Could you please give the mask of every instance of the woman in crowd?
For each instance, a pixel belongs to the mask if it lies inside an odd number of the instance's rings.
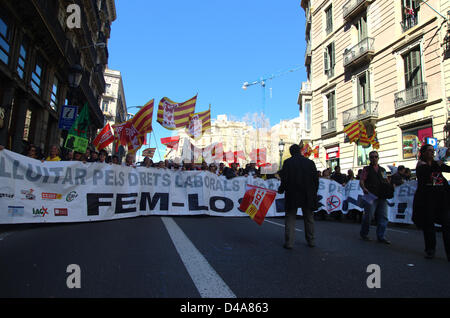
[[[215,163],[211,163],[208,168],[208,171],[212,173],[217,174],[217,167]]]
[[[46,159],[46,161],[61,161],[60,155],[60,151],[58,146],[56,145],[52,145],[50,148],[49,155]]]
[[[436,244],[435,223],[442,225],[443,239],[448,262],[450,262],[450,189],[447,181],[441,172],[450,172],[450,167],[439,161],[434,161],[434,147],[428,144],[424,144],[420,149],[419,158],[416,168],[417,182],[418,180],[417,189],[414,197],[413,210],[413,221],[417,227],[423,230],[425,245],[425,258],[430,259],[434,258],[435,254]]]

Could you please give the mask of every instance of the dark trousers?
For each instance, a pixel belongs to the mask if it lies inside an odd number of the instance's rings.
[[[290,247],[294,246],[295,236],[295,225],[296,221],[297,209],[291,210],[285,212],[285,244]],[[304,221],[305,234],[305,238],[308,243],[314,243],[314,222],[313,211],[310,209],[302,208],[303,217]]]
[[[425,251],[434,253],[436,248],[436,233],[434,223],[434,218],[426,218],[424,222],[423,229],[425,244]],[[442,233],[444,245],[447,257],[450,262],[450,217],[449,213],[445,213],[447,214],[443,217],[442,224]]]

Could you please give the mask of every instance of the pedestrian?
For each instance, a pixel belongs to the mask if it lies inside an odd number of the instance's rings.
[[[98,157],[98,161],[96,162],[103,163],[107,163],[106,160],[108,156],[108,154],[106,150],[105,149],[101,149],[103,150],[100,150]]]
[[[238,164],[233,162],[232,164],[231,162],[231,167],[225,167],[223,171],[223,175],[228,179],[231,179],[235,177],[239,176],[238,165]]]
[[[360,234],[361,238],[366,241],[372,240],[368,236],[371,220],[374,215],[378,223],[376,233],[378,242],[390,245],[392,243],[384,237],[388,222],[388,207],[386,199],[393,197],[393,187],[388,183],[387,178],[386,170],[382,167],[378,165],[379,155],[377,151],[373,151],[369,153],[370,165],[364,167],[360,177],[360,186],[364,193],[365,194],[371,193],[377,197],[370,203],[366,201],[364,203],[364,213],[362,218]]]
[[[127,166],[131,167],[136,168],[135,161],[134,163],[135,159],[135,158],[133,154],[129,153],[126,156],[125,162],[122,164],[125,166]]]
[[[411,169],[409,168],[405,168],[404,179],[406,181],[410,181],[412,177]]]
[[[347,178],[346,176],[347,182],[348,183],[350,181],[355,180],[355,178],[353,170],[349,169],[347,172]]]
[[[153,162],[151,158],[147,156],[145,156],[143,161],[141,165],[142,166],[147,167],[145,168],[149,168],[153,166]]]
[[[405,180],[405,172],[406,168],[402,165],[398,166],[397,170],[391,177],[391,184],[394,186],[399,186],[403,184]]]
[[[329,179],[330,179],[330,171],[327,167],[327,169],[323,170],[322,174],[322,178]]]
[[[217,165],[215,163],[211,163],[208,168],[208,171],[214,174],[217,174]]]
[[[450,188],[448,182],[441,172],[450,172],[450,167],[439,161],[434,161],[434,150],[433,146],[429,144],[425,144],[420,148],[419,155],[419,159],[416,167],[417,185],[417,189],[414,196],[413,207],[413,215],[412,220],[418,228],[423,230],[425,245],[425,258],[430,259],[434,258],[435,254],[436,244],[435,223],[442,225],[443,238],[447,259],[450,263]]]
[[[342,185],[344,185],[346,182],[346,177],[345,175],[341,173],[340,166],[335,166],[334,170],[335,170],[331,176],[330,175],[330,179],[331,179],[337,182]]]
[[[96,162],[98,161],[99,153],[96,151],[92,151],[91,154],[90,160],[87,161],[89,162]]]
[[[56,145],[52,145],[50,148],[49,154],[46,159],[46,161],[61,161],[60,155],[60,151],[58,146]]]
[[[73,159],[74,154],[73,150],[69,150],[65,153],[67,154],[63,157],[65,158],[64,161],[72,161]]]
[[[293,248],[295,236],[295,224],[298,207],[302,209],[305,228],[305,236],[308,246],[315,247],[314,226],[314,219],[313,212],[317,207],[318,200],[317,193],[319,185],[319,181],[315,163],[301,154],[301,147],[297,144],[293,144],[289,150],[292,157],[285,160],[280,173],[281,183],[278,190],[280,194],[285,192],[285,241],[284,248],[289,249]]]
[[[113,155],[112,157],[111,164],[115,164],[117,165],[121,164],[119,162],[119,157],[117,155]]]

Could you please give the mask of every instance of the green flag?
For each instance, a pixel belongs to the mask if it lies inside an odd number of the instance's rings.
[[[87,138],[87,132],[90,124],[89,111],[87,103],[86,103],[81,111],[78,115],[74,123],[69,131],[66,139],[65,148],[67,148],[79,152],[84,153],[88,146],[89,142]]]
[[[87,133],[90,122],[88,104],[86,103],[81,111],[78,115],[74,123],[68,133],[70,135],[74,135],[80,137],[87,138]]]

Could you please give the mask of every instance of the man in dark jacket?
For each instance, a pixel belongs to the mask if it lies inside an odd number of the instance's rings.
[[[281,183],[277,193],[281,193],[285,192],[285,242],[284,247],[288,249],[292,249],[294,242],[296,217],[298,208],[302,209],[305,227],[305,237],[309,247],[314,247],[314,223],[313,212],[317,207],[317,194],[319,183],[318,173],[314,162],[301,155],[301,149],[299,145],[295,144],[290,147],[290,152],[292,157],[284,161],[282,169],[279,174],[281,179]]]

